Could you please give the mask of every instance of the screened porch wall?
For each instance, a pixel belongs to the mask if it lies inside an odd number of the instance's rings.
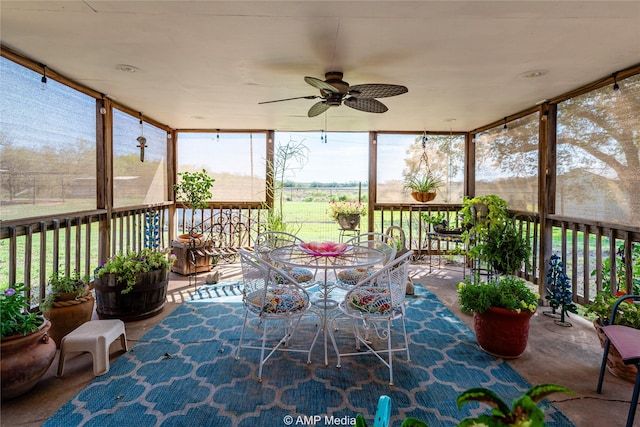
[[[611,80],[605,77],[582,91],[562,96],[469,132],[429,132],[444,139],[463,137],[464,168],[463,194],[472,195],[493,191],[490,180],[484,181],[482,171],[476,171],[479,154],[474,147],[475,139],[485,134],[494,136],[488,147],[495,143],[507,150],[502,155],[503,164],[520,161],[537,149],[537,183],[533,185],[533,175],[520,176],[513,172],[502,186],[495,185],[495,193],[508,199],[509,181],[523,178],[532,183],[521,203],[515,198],[514,207],[535,246],[531,271],[521,273],[537,282],[543,292],[544,261],[555,251],[563,255],[573,281],[575,300],[589,299],[607,283],[613,290],[636,279],[635,263],[627,262],[620,274],[608,277],[602,266],[609,259],[609,267],[618,272],[615,253],[621,250],[626,259],[634,259],[640,239],[640,225],[634,213],[639,211],[637,194],[638,146],[640,107],[638,83],[639,67],[633,67],[617,76],[624,91],[624,99],[609,102]],[[115,252],[134,250],[144,244],[144,213],[149,211],[162,216],[162,243],[165,247],[178,231],[177,211],[183,208],[173,202],[172,185],[176,178],[176,131],[146,116],[143,121],[168,134],[162,139],[166,145],[166,172],[159,172],[164,191],[139,205],[115,204],[114,156],[118,155],[114,143],[114,108],[126,113],[135,124],[140,114],[90,89],[56,76],[61,90],[78,91],[73,97],[85,100],[77,115],[95,116],[95,168],[86,179],[95,181],[95,197],[88,206],[80,207],[74,202],[92,186],[76,181],[76,191],[65,193],[61,204],[42,199],[43,190],[24,191],[25,184],[8,183],[7,170],[26,174],[43,164],[16,163],[17,156],[7,156],[8,150],[25,149],[11,140],[12,121],[3,116],[2,174],[2,224],[0,230],[0,270],[9,283],[28,282],[34,295],[41,293],[40,283],[55,269],[89,271]],[[407,229],[413,249],[419,249],[425,229],[415,217],[422,210],[441,209],[456,217],[457,205],[447,204],[381,203],[377,198],[376,171],[382,160],[375,157],[376,143],[385,133],[369,132],[369,175],[366,200],[370,207],[364,228],[378,232],[397,221]],[[39,150],[57,150],[54,158],[68,162],[57,169],[77,172],[79,161],[90,165],[92,155],[79,150],[88,144],[52,144],[46,132]],[[600,158],[609,155],[612,160],[607,170],[599,164],[586,168],[584,162],[568,171],[565,161],[576,158],[576,153],[595,153]],[[268,196],[257,202],[212,201],[211,207],[217,209],[253,209],[257,211],[273,205]],[[2,50],[2,65],[14,62],[39,79],[36,64]],[[604,182],[602,197],[595,197],[579,185],[594,175],[595,169],[600,183]],[[497,130],[507,124],[507,135],[519,133],[527,153],[513,150],[515,137],[506,137]],[[615,126],[588,126],[589,114],[599,113],[594,122],[614,122]],[[46,103],[54,118],[58,109],[70,108],[67,103]],[[591,219],[593,204],[606,206],[600,218]],[[570,103],[579,96],[584,96],[582,111]],[[25,159],[42,158],[42,152],[27,153]],[[128,146],[126,156],[135,157],[140,154]],[[572,121],[580,124],[579,131],[569,129]],[[587,108],[593,102],[600,102],[601,109]],[[249,131],[267,135],[273,137],[273,131]],[[584,198],[566,198],[573,191]],[[14,93],[9,85],[3,88],[3,93]],[[33,98],[42,97],[41,92],[31,91]],[[9,205],[14,209],[13,217],[5,210]],[[409,137],[418,138],[424,132],[417,131]],[[574,152],[564,150],[573,143]],[[54,230],[58,230],[58,237],[51,237]],[[93,98],[93,106],[86,104]]]

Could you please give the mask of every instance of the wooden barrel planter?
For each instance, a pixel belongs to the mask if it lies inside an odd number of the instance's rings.
[[[123,294],[122,290],[126,288],[126,283],[119,281],[117,275],[109,273],[95,278],[96,311],[100,319],[120,319],[126,322],[149,318],[161,312],[165,303],[168,284],[169,269],[163,269],[139,274],[134,287],[130,292]]]

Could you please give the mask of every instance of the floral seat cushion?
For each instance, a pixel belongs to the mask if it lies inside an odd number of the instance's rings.
[[[351,292],[348,301],[349,307],[365,313],[378,314],[386,314],[390,312],[392,308],[391,303],[391,297],[388,288],[374,287],[362,287]]]
[[[301,310],[307,305],[307,299],[304,293],[297,289],[293,289],[284,287],[275,287],[267,290],[265,299],[263,300],[264,294],[260,291],[246,297],[248,302],[255,307],[261,307],[262,312],[275,314]]]
[[[350,268],[339,271],[337,275],[340,282],[347,285],[352,286],[365,279],[370,276],[373,272],[371,270],[364,268]]]
[[[296,280],[297,283],[304,283],[312,281],[315,275],[309,270],[304,268],[286,268],[285,270],[290,277]],[[275,279],[277,283],[282,284],[286,283],[288,281],[281,275],[275,274]]]
[[[310,270],[303,268],[293,268],[287,270],[287,273],[299,283],[309,282],[313,280],[314,276]]]

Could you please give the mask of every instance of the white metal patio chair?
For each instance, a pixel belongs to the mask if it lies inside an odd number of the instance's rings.
[[[254,245],[254,251],[264,260],[284,270],[299,283],[306,287],[311,286],[315,284],[315,271],[304,268],[288,268],[275,262],[270,258],[269,254],[273,249],[298,245],[305,242],[302,239],[290,233],[272,230],[260,233],[256,238]]]
[[[347,318],[351,320],[355,341],[356,352],[340,352],[335,338],[336,328],[330,328],[330,336],[337,355],[337,367],[341,368],[341,357],[371,354],[376,356],[389,370],[390,385],[393,385],[393,352],[406,352],[407,360],[411,361],[405,324],[405,295],[411,251],[393,260],[372,275],[361,281],[348,291],[344,299],[338,304],[339,312],[332,320],[331,324],[335,326],[340,318]],[[394,344],[392,340],[392,322],[398,320],[402,329],[402,342]],[[369,336],[372,330],[376,333],[377,337],[386,344],[386,348],[378,350],[374,348]],[[366,351],[360,351],[361,345],[366,346]]]
[[[395,239],[387,234],[375,232],[369,232],[355,236],[345,242],[349,246],[365,246],[382,251],[386,255],[381,265],[385,265],[395,258],[397,249]],[[336,271],[336,287],[349,290],[355,285],[368,277],[375,272],[375,268],[349,268]]]
[[[245,311],[244,321],[236,354],[236,360],[240,357],[240,348],[260,349],[260,358],[258,376],[258,381],[262,382],[262,372],[264,364],[277,350],[302,353],[307,353],[307,363],[311,363],[311,352],[318,335],[317,331],[308,349],[300,348],[289,348],[289,344],[303,315],[307,313],[311,305],[308,292],[283,270],[278,268],[252,253],[244,250],[239,251],[242,269],[244,286],[243,293],[243,300]],[[258,318],[262,330],[261,345],[243,344],[244,335],[250,315]],[[267,336],[270,331],[283,333],[277,343],[271,347],[267,348]],[[276,321],[280,321],[271,330],[270,326]]]

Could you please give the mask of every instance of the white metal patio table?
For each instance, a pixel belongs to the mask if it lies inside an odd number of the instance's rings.
[[[337,249],[324,251],[318,250],[312,250],[313,246],[306,246],[316,242],[312,242],[308,244],[292,245],[274,249],[270,252],[270,257],[273,261],[291,268],[297,268],[301,267],[315,269],[321,277],[315,279],[321,287],[320,297],[312,301],[313,305],[317,308],[321,319],[321,328],[324,338],[324,358],[325,366],[328,366],[327,336],[327,312],[337,307],[338,302],[330,298],[331,286],[329,271],[335,271],[335,269],[358,268],[365,268],[381,264],[385,258],[385,253],[377,249],[365,245],[361,246],[349,246],[342,244],[334,244]],[[329,245],[329,241],[322,244]]]

